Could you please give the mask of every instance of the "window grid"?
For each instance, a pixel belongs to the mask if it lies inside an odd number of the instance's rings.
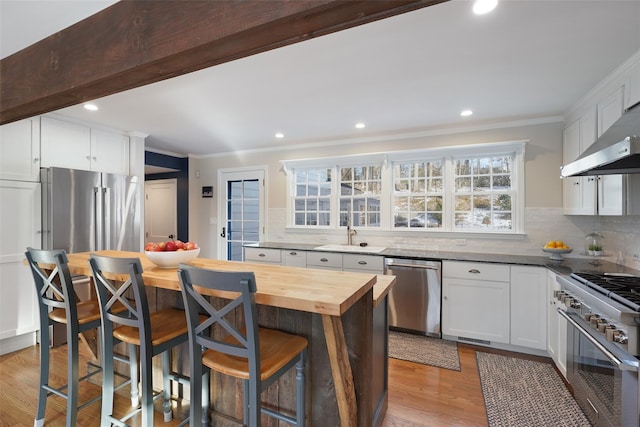
[[[347,167],[340,168],[340,179],[339,183],[340,189],[339,220],[339,226],[380,227],[381,223],[382,165],[371,165],[369,166]]]
[[[313,226],[317,227],[330,225],[331,197],[331,168],[315,168],[313,169],[304,169],[294,170],[294,175],[295,195],[293,200],[294,206],[294,224],[300,226]]]
[[[392,197],[393,215],[393,228],[443,228],[443,206],[444,192],[443,159],[416,162],[398,162],[393,164],[393,193]]]
[[[459,158],[454,160],[454,229],[480,230],[485,229],[500,231],[513,229],[512,203],[513,197],[513,165],[514,161],[512,155],[504,155],[500,156],[490,156]]]

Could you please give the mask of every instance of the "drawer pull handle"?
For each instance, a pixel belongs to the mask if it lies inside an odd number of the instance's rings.
[[[290,252],[290,255],[295,256],[297,255],[297,252]]]
[[[321,258],[320,261],[323,262],[328,262],[328,259],[326,258]]]
[[[367,265],[367,262],[365,261],[361,261],[363,260],[359,261],[358,260],[358,264],[363,265]]]
[[[478,274],[481,272],[477,269],[472,269],[468,271],[469,273]]]
[[[257,256],[264,257],[267,255],[263,253],[261,253]]]

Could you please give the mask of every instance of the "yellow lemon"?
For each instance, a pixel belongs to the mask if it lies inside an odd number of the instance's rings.
[[[555,244],[556,248],[562,248],[564,246],[564,242],[562,241],[555,241]]]

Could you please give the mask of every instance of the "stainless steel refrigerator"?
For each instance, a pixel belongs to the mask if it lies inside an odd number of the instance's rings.
[[[41,168],[42,204],[42,249],[63,249],[70,253],[113,249],[140,252],[142,243],[141,238],[141,204],[144,182],[137,177],[59,168]],[[85,299],[95,294],[93,286],[87,278],[80,276],[73,278],[74,286],[79,297]],[[53,329],[53,345],[59,345],[66,341],[64,328],[60,331]]]

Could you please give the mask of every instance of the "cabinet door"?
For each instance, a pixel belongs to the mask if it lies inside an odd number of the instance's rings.
[[[485,341],[508,344],[510,340],[509,327],[510,318],[509,313],[509,283],[452,278],[444,277],[443,281],[442,334],[459,337],[477,339]]]
[[[261,248],[245,247],[244,252],[245,262],[256,262],[270,264],[281,265],[281,252],[279,249],[267,248]]]
[[[281,258],[282,260],[282,264],[287,266],[302,267],[306,267],[307,262],[306,251],[288,250],[282,250]]]
[[[23,181],[30,181],[34,182],[39,181],[40,159],[40,122],[39,118],[31,118],[0,126],[0,179]]]
[[[101,130],[91,129],[91,169],[96,171],[124,175],[129,175],[129,137],[120,134],[107,132]]]
[[[34,332],[39,328],[38,320],[37,299],[32,277],[28,267],[23,264],[24,252],[27,247],[40,248],[41,240],[40,230],[41,200],[39,183],[14,181],[0,181],[0,223],[2,239],[0,243],[0,340]],[[2,353],[7,350],[3,344]]]
[[[598,177],[597,183],[598,187],[598,215],[625,215],[625,210],[626,190],[623,179],[623,175],[604,175]],[[598,113],[598,136],[602,135],[623,113],[623,102],[624,86],[617,88],[608,96],[598,103],[597,107]]]
[[[547,271],[547,299],[548,303],[547,312],[547,352],[557,366],[558,350],[558,316],[557,312],[558,302],[554,295],[555,291],[560,290],[560,286],[556,279],[556,274],[550,271]]]
[[[523,266],[511,266],[511,292],[510,296],[511,312],[511,323],[510,340],[511,344],[526,347],[546,350],[547,346],[547,282],[546,269],[537,267]]]
[[[627,109],[631,107],[636,104],[640,103],[640,56],[638,56],[636,61],[629,67],[628,74],[627,83],[625,86],[626,91],[625,96],[625,101],[624,108]]]
[[[48,117],[41,117],[41,163],[42,167],[56,167],[86,170],[91,170],[90,151],[91,132],[89,127],[62,121]]]

